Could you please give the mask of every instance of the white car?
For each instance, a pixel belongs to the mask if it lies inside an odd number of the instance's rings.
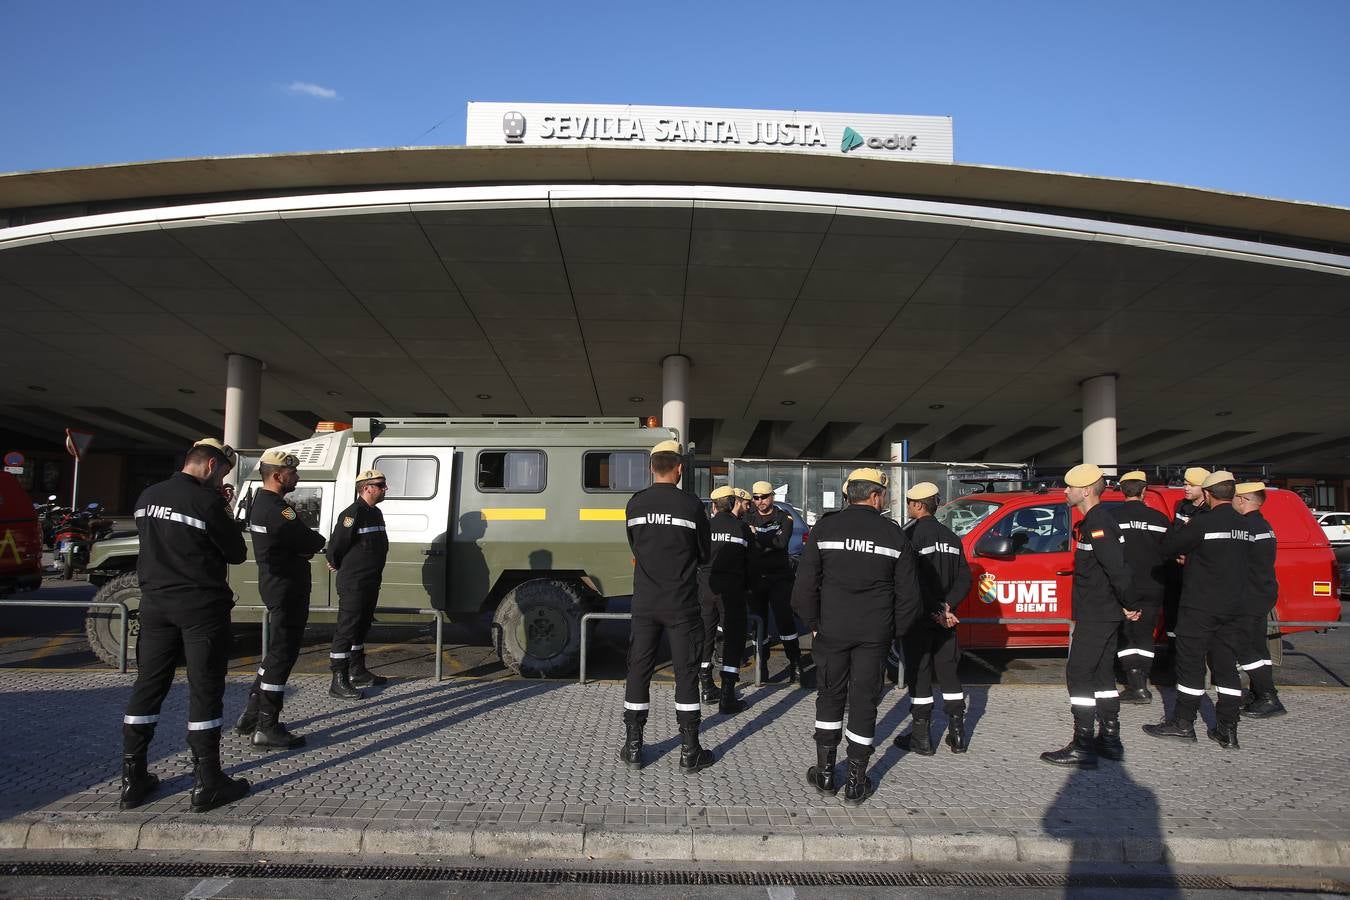
[[[1332,511],[1334,512],[1314,512],[1313,516],[1324,532],[1328,540],[1333,544],[1350,543],[1350,512]]]

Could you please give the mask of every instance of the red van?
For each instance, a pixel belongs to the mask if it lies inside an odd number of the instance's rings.
[[[41,570],[42,538],[37,514],[28,496],[15,476],[0,471],[0,598],[18,591],[35,590],[40,587],[42,574]]]
[[[1068,626],[1043,621],[1071,618],[1072,525],[1082,517],[1068,504],[1063,490],[1041,492],[1020,491],[972,494],[947,502],[936,513],[962,540],[973,574],[973,589],[956,611],[963,620],[957,634],[964,648],[1023,648],[1068,646]],[[1292,491],[1270,488],[1262,510],[1277,538],[1278,618],[1285,621],[1339,621],[1339,572],[1330,544],[1300,497]],[[1144,502],[1170,516],[1184,494],[1179,488],[1149,487]],[[965,618],[1006,618],[1018,620],[1010,624],[966,624]],[[1103,495],[1103,502],[1112,506],[1125,500],[1114,486]]]

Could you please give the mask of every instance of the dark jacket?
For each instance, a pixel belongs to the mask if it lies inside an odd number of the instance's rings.
[[[388,553],[389,545],[383,514],[378,508],[358,498],[353,504],[339,514],[327,546],[326,557],[329,564],[337,570],[336,583],[339,590],[378,590]]]
[[[1173,523],[1179,525],[1184,525],[1188,523],[1192,517],[1198,513],[1206,511],[1207,507],[1202,504],[1198,504],[1190,500],[1184,498],[1178,501],[1174,510]]]
[[[793,529],[793,519],[789,513],[775,505],[767,514],[762,515],[752,507],[746,514],[745,520],[754,538],[754,547],[751,554],[750,566],[752,579],[764,576],[776,578],[790,577],[792,572],[788,551]]]
[[[713,516],[710,521],[711,556],[703,568],[713,574],[739,576],[748,582],[750,556],[753,538],[748,525],[741,519],[724,510]]]
[[[178,472],[168,479],[146,488],[137,500],[134,513],[139,538],[138,577],[142,592],[147,599],[162,600],[188,607],[233,606],[233,593],[227,579],[228,564],[240,564],[247,558],[247,549],[239,524],[233,520],[222,496],[186,473]]]
[[[699,607],[697,580],[697,567],[710,558],[710,526],[702,501],[671,484],[657,483],[633,495],[626,506],[627,538],[634,555],[634,578],[633,611],[638,614],[653,610],[670,610],[685,607],[696,611]]]
[[[922,606],[915,561],[916,554],[902,528],[869,506],[858,504],[820,517],[802,553],[792,596],[792,608],[809,629],[828,639],[849,642],[887,643],[905,633],[916,622]]]
[[[1093,507],[1074,528],[1074,561],[1072,587],[1072,609],[1074,621],[1117,622],[1123,620],[1122,608],[1137,609],[1137,604],[1131,594],[1131,573],[1125,557],[1124,539],[1109,509],[1100,504]]]
[[[1273,529],[1260,511],[1256,510],[1243,517],[1247,524],[1249,539],[1247,590],[1243,595],[1242,607],[1245,614],[1264,617],[1276,606],[1279,591],[1276,571],[1277,541]]]
[[[311,585],[310,557],[322,550],[325,542],[324,537],[304,524],[295,510],[283,497],[262,488],[254,493],[250,514],[249,530],[252,534],[254,555],[259,571],[259,588],[265,605],[272,606],[285,602],[308,601]]]
[[[970,590],[972,577],[960,539],[931,514],[910,522],[904,529],[916,553],[916,569],[923,600],[924,613],[930,615],[941,612],[944,604],[954,611]]]
[[[1241,613],[1243,593],[1247,590],[1249,541],[1247,520],[1228,504],[1221,504],[1212,509],[1195,513],[1185,525],[1174,525],[1163,540],[1162,550],[1167,557],[1186,556],[1180,604],[1181,608],[1200,610],[1219,615],[1236,615]]]
[[[1141,501],[1129,500],[1109,510],[1124,537],[1125,558],[1131,570],[1131,608],[1139,608],[1143,605],[1157,605],[1162,603],[1167,581],[1166,560],[1161,551],[1162,538],[1167,533],[1170,523],[1166,515]]]

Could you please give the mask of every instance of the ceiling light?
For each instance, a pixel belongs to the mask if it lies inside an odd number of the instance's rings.
[[[330,390],[326,392],[327,396],[334,397],[338,397],[342,396],[340,391],[334,390]]]
[[[935,403],[933,404],[929,404],[929,410],[939,410],[944,408],[945,404],[939,403]]]
[[[646,399],[642,396],[635,395],[628,398],[629,402],[637,403],[642,402]]]
[[[29,390],[37,392],[46,392],[47,388],[43,386],[37,385],[29,385],[28,388]]]
[[[184,394],[188,395],[195,394],[195,390],[190,388],[177,388],[178,392]]]
[[[792,406],[796,404],[796,400],[783,400],[780,405],[787,406]]]
[[[477,399],[484,400],[491,399],[491,395],[486,393],[480,393],[476,395]]]

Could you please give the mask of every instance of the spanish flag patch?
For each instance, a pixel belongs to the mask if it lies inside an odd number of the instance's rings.
[[[1090,532],[1091,538],[1096,539],[1100,539],[1104,537],[1104,530],[1097,530]]]

